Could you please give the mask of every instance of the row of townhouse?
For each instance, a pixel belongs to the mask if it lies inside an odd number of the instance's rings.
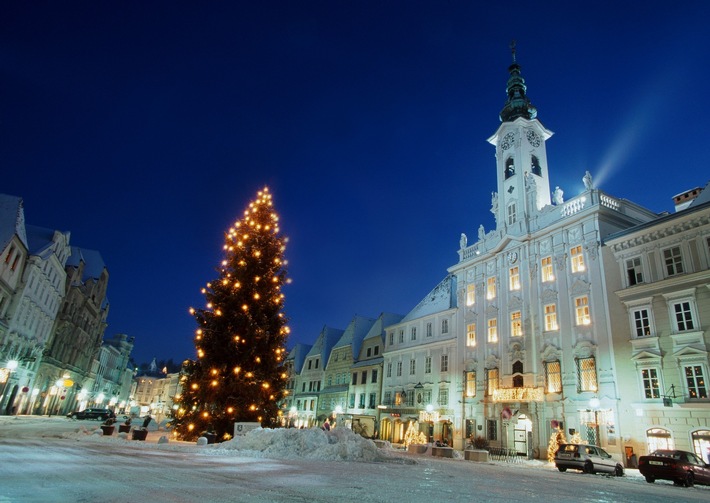
[[[109,306],[106,294],[109,275],[101,255],[96,251],[70,245],[70,233],[25,224],[23,200],[19,197],[0,194],[0,414],[63,414],[92,405],[118,407],[128,402],[132,377],[129,361],[134,339],[122,334],[104,340]]]
[[[331,415],[367,435],[400,443],[412,423],[431,440],[444,441],[461,450],[472,436],[484,436],[492,445],[533,457],[544,457],[550,436],[559,430],[605,448],[617,458],[628,461],[661,446],[693,450],[710,462],[710,402],[707,389],[710,310],[710,189],[697,188],[676,196],[676,212],[658,214],[625,199],[614,197],[596,188],[589,172],[580,175],[582,190],[568,201],[559,187],[552,191],[545,144],[554,134],[539,122],[517,62],[509,66],[508,98],[500,115],[501,124],[488,141],[495,148],[497,185],[490,202],[496,228],[488,231],[480,224],[475,242],[462,233],[456,262],[445,277],[409,314],[397,320],[382,314],[376,321],[356,317],[344,332],[326,326],[312,346],[297,345],[287,359],[290,395],[284,406],[284,415],[293,426],[311,426]]]

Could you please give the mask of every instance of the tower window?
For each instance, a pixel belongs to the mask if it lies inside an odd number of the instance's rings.
[[[505,173],[505,179],[509,178],[515,174],[515,170],[514,161],[511,157],[506,160]]]
[[[517,218],[516,217],[517,210],[516,209],[516,203],[512,203],[508,205],[507,211],[508,225],[511,225],[515,223]]]
[[[539,160],[536,155],[532,155],[531,158],[531,171],[534,175],[541,176],[542,176],[542,172]]]

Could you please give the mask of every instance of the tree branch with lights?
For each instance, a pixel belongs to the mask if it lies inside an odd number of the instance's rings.
[[[198,359],[185,361],[181,373],[182,392],[175,400],[177,407],[172,413],[175,435],[184,440],[193,440],[205,432],[214,432],[219,440],[231,439],[235,422],[258,422],[265,426],[275,425],[278,421],[279,403],[286,395],[285,348],[289,330],[283,311],[284,299],[281,287],[288,282],[283,255],[287,239],[279,233],[279,218],[274,209],[270,192],[265,187],[225,235],[224,258],[218,270],[218,277],[201,290],[207,302],[204,308],[190,310],[198,325],[194,339]]]

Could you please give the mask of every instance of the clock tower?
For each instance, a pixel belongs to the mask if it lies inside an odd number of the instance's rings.
[[[497,229],[507,229],[510,233],[524,232],[527,227],[526,222],[542,208],[551,204],[550,187],[545,142],[554,134],[545,128],[537,118],[537,111],[527,96],[525,82],[521,75],[521,67],[517,64],[514,42],[511,46],[513,62],[508,69],[510,76],[507,83],[507,100],[500,114],[501,124],[496,132],[488,140],[496,149],[497,183],[497,192],[493,193],[491,210],[495,215]]]

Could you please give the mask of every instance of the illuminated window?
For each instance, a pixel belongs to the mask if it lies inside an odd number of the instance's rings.
[[[587,296],[582,296],[574,299],[575,303],[576,325],[588,325],[591,323]]]
[[[642,270],[641,261],[640,257],[636,257],[631,259],[626,260],[626,268],[628,284],[629,286],[633,286],[640,283],[643,283],[643,275]]]
[[[494,299],[496,296],[496,279],[493,277],[487,279],[487,286],[486,295],[488,300]]]
[[[498,341],[497,328],[497,319],[493,318],[488,320],[488,334],[487,341],[490,343],[495,343]]]
[[[511,291],[520,290],[520,279],[519,268],[518,266],[510,268],[509,273],[509,288]]]
[[[486,369],[486,374],[485,387],[487,396],[492,396],[498,388],[498,368]]]
[[[448,355],[446,354],[442,354],[441,357],[441,372],[447,372],[448,370]]]
[[[657,399],[661,397],[660,388],[660,384],[658,376],[658,372],[656,368],[643,368],[641,371],[641,376],[644,392],[644,397],[647,399]]]
[[[587,358],[581,358],[576,360],[577,366],[577,376],[578,392],[597,392],[597,378],[595,358],[593,357],[589,357]]]
[[[541,262],[542,282],[549,282],[554,281],[554,274],[553,270],[552,257],[549,256],[542,259]]]
[[[465,391],[466,397],[476,397],[476,375],[475,371],[466,371],[465,374],[465,381],[466,385]]]
[[[559,361],[552,361],[550,362],[545,362],[545,389],[547,393],[561,393],[562,389],[561,376],[561,365]]]
[[[692,399],[708,399],[707,389],[702,366],[700,365],[689,365],[684,368],[686,382],[688,390],[688,396]]]
[[[673,247],[663,251],[664,262],[666,267],[667,276],[671,276],[683,273],[684,272],[680,247]]]
[[[570,253],[571,256],[572,270],[573,273],[582,272],[585,270],[585,266],[584,261],[582,248],[581,244],[571,248]]]
[[[544,306],[545,315],[544,313],[545,331],[554,331],[558,330],[556,308],[556,304],[548,304]]]
[[[473,323],[467,325],[467,346],[470,347],[475,347],[476,345],[476,325],[477,324]]]
[[[632,311],[632,314],[634,327],[633,327],[636,337],[642,337],[651,335],[651,329],[649,311],[647,308],[643,308]]]
[[[475,284],[469,284],[467,285],[466,296],[466,306],[470,306],[475,304]]]
[[[511,335],[517,337],[522,336],[523,334],[522,326],[521,311],[516,311],[511,313]]]

